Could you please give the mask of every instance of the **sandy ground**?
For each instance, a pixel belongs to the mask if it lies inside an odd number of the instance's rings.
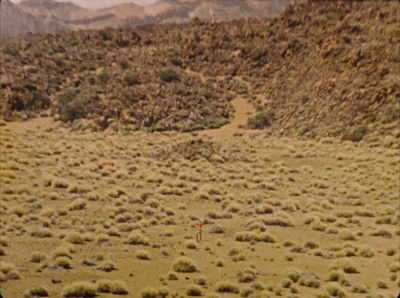
[[[71,132],[50,118],[39,118],[23,122],[9,123],[1,128],[1,275],[0,290],[4,297],[22,297],[25,292],[39,285],[46,288],[50,297],[61,297],[64,288],[78,281],[93,283],[102,279],[123,281],[129,297],[142,297],[142,291],[150,287],[154,290],[166,289],[171,297],[188,296],[188,288],[195,283],[203,296],[222,297],[314,297],[325,294],[352,297],[364,297],[378,293],[385,297],[396,297],[399,291],[399,150],[392,148],[371,147],[363,143],[356,144],[330,139],[315,141],[280,138],[268,138],[260,131],[247,131],[239,128],[253,111],[243,98],[238,97],[233,102],[236,112],[233,122],[221,128],[193,134],[136,132],[130,135]],[[218,156],[207,160],[195,155],[186,159],[178,153],[193,140],[200,138],[214,143]],[[187,255],[196,265],[196,271],[191,273],[174,272],[174,259]],[[240,293],[224,293],[217,290],[221,281],[231,281]],[[194,225],[201,218],[204,222],[203,240],[198,243],[194,239],[196,230]],[[131,233],[137,233],[148,239],[146,244],[128,244]],[[287,279],[289,267],[297,269],[300,279]],[[62,268],[60,246],[64,250],[69,268]],[[38,263],[32,262],[32,256],[41,252],[45,259]],[[139,250],[144,250],[150,260],[136,258]],[[107,262],[114,269],[109,272],[103,270]],[[101,297],[115,297],[113,294],[97,293]],[[169,275],[176,275],[177,280],[170,280]]]
[[[230,123],[221,127],[222,128],[206,130],[199,132],[199,135],[211,137],[218,141],[219,140],[224,141],[222,140],[227,140],[233,137],[235,133],[247,134],[252,131],[249,130],[239,129],[247,124],[247,120],[250,115],[254,113],[254,109],[252,105],[246,101],[243,97],[237,97],[231,102],[236,112],[234,117]]]

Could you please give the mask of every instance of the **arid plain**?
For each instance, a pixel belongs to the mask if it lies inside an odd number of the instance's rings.
[[[0,292],[3,297],[115,297],[119,295],[148,298],[199,296],[208,297],[397,297],[400,286],[399,243],[400,141],[400,89],[399,76],[400,56],[399,1],[311,1],[289,5],[278,18],[257,20],[244,19],[219,23],[193,19],[190,24],[170,24],[26,35],[4,40],[1,46],[0,85]],[[195,224],[200,220],[204,223],[201,242],[195,240]]]
[[[326,138],[316,141],[288,138],[266,137],[261,130],[238,129],[245,113],[251,114],[251,106],[242,101],[234,100],[238,115],[232,123],[219,129],[196,133],[151,133],[137,132],[126,135],[111,133],[73,132],[49,118],[39,118],[23,122],[10,122],[1,127],[1,185],[1,292],[4,297],[21,297],[25,294],[40,293],[39,285],[52,297],[95,294],[106,297],[124,293],[132,297],[172,297],[186,296],[227,297],[233,296],[252,297],[334,297],[395,297],[399,289],[399,178],[399,148],[388,148]],[[195,224],[199,219],[204,221],[202,242],[195,242]]]

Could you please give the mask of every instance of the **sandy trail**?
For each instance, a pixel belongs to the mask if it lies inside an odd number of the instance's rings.
[[[239,96],[232,100],[232,104],[235,110],[235,114],[234,117],[230,123],[221,127],[217,129],[206,130],[199,132],[199,135],[212,137],[218,140],[222,140],[230,138],[237,132],[239,131],[244,133],[249,132],[239,127],[246,125],[249,114],[254,112],[254,108],[244,97]]]

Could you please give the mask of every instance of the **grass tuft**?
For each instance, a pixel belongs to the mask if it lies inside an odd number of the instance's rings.
[[[239,289],[237,285],[228,280],[224,280],[226,281],[220,281],[217,283],[215,288],[216,292],[223,293],[235,293],[235,294],[239,293]]]
[[[192,259],[183,256],[178,258],[173,261],[173,270],[176,272],[184,273],[188,273],[195,272],[196,270],[196,265]]]
[[[90,282],[82,281],[81,282],[77,282],[67,286],[62,289],[61,295],[65,297],[93,297],[97,296],[96,292],[97,288],[95,284],[94,284]]]

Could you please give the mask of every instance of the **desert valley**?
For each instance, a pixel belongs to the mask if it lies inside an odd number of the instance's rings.
[[[3,297],[189,297],[397,297],[400,289],[400,211],[399,206],[400,175],[399,2],[306,1],[288,5],[280,15],[272,18],[211,21],[198,18],[182,24],[169,23],[131,27],[60,31],[43,34],[27,34],[4,38],[1,46],[0,231],[0,292]],[[201,241],[195,238],[199,221],[203,223]]]

